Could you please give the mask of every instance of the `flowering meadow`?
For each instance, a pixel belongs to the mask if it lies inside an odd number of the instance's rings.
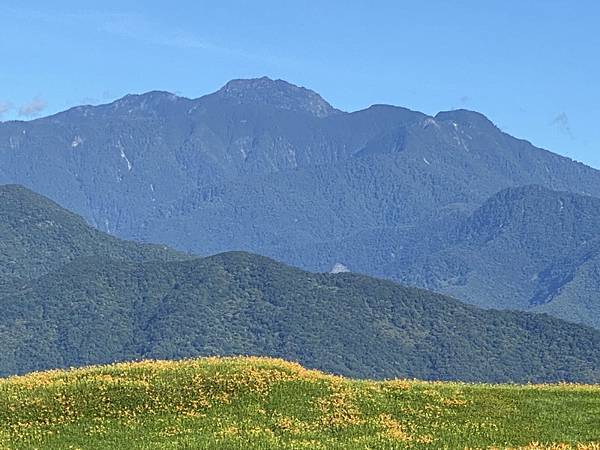
[[[146,361],[30,374],[0,380],[0,449],[375,449],[480,449],[559,449],[600,450],[600,386],[564,384],[554,385],[494,385],[394,380],[380,382],[351,380],[306,369],[297,364],[275,359],[250,357],[206,358],[177,361]]]

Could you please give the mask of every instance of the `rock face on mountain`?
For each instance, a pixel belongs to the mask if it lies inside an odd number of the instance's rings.
[[[573,225],[588,213],[586,199],[559,210],[558,199],[548,200],[554,209],[541,212],[536,189],[523,188],[523,207],[536,208],[525,227],[508,189],[538,184],[548,197],[576,194],[577,198],[600,197],[600,172],[503,133],[482,114],[464,110],[443,112],[433,116],[382,104],[352,113],[339,112],[314,92],[279,80],[234,80],[215,93],[193,100],[162,92],[127,96],[109,105],[79,107],[41,120],[0,123],[0,183],[19,183],[45,195],[85,217],[93,226],[121,237],[165,244],[202,255],[231,250],[249,250],[313,270],[328,271],[339,260],[355,271],[386,276],[455,295],[484,306],[543,309],[558,316],[597,325],[599,318],[573,312],[573,304],[582,299],[589,313],[599,301],[594,292],[598,279],[593,261],[587,259],[591,237]],[[513,249],[504,253],[513,260],[494,259],[487,243],[475,241],[501,218],[509,232],[491,243]],[[541,233],[552,210],[563,223],[560,249]],[[563,273],[560,258],[583,267]],[[537,244],[535,252],[522,243],[532,238]]]
[[[322,97],[313,91],[286,82],[282,80],[272,80],[267,77],[256,79],[246,80],[242,79],[229,81],[224,87],[213,95],[222,101],[232,101],[241,104],[272,107],[278,109],[310,114],[316,117],[323,118],[340,112],[327,103]]]

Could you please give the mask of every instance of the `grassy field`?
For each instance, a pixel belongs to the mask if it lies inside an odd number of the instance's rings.
[[[0,380],[0,449],[298,449],[511,448],[600,449],[600,386],[572,385],[478,385],[397,380],[383,382],[357,381],[331,376],[280,360],[241,358],[208,358],[180,361],[148,361],[33,374]]]

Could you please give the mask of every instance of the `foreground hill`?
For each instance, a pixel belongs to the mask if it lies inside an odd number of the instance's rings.
[[[597,449],[600,444],[600,387],[587,385],[476,385],[399,380],[382,382],[355,381],[304,369],[297,364],[262,358],[210,358],[177,362],[153,361],[86,368],[66,372],[54,371],[0,380],[0,446],[7,449],[42,448],[131,449],[201,448],[206,449],[286,449],[517,448],[534,450],[547,449]]]
[[[594,262],[555,278],[556,247],[542,232],[551,210],[562,224],[572,224],[587,213],[584,202],[570,203],[560,212],[555,208],[529,215],[530,228],[523,228],[519,214],[505,214],[512,207],[495,196],[502,190],[536,184],[548,190],[600,197],[600,172],[505,134],[482,114],[464,110],[445,112],[432,116],[394,106],[378,105],[348,114],[335,109],[316,93],[279,80],[261,79],[231,81],[218,91],[194,100],[163,92],[129,95],[108,105],[78,107],[62,113],[33,121],[0,123],[0,183],[21,183],[84,216],[90,224],[118,236],[165,244],[201,255],[240,249],[261,254],[310,270],[329,270],[336,262],[371,275],[383,275],[461,297],[480,306],[531,308],[544,302],[544,310],[559,317],[600,326],[597,290],[600,278]],[[451,224],[467,222],[483,208],[489,217],[505,217],[512,232],[493,242],[504,257],[490,255],[491,246],[454,242],[452,248],[430,244],[431,236],[444,236],[456,232]],[[562,230],[566,239],[579,244],[588,236],[576,227]],[[562,256],[572,262],[580,259],[582,247],[566,244]],[[536,205],[536,193],[529,195],[528,207]],[[534,255],[524,241],[537,242]],[[573,283],[562,287],[573,272]],[[418,262],[408,258],[415,255],[424,256]]]

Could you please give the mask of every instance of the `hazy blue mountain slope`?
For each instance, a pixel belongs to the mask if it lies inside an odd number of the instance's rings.
[[[472,210],[493,193],[507,187],[535,183],[554,189],[600,195],[600,179],[598,172],[504,134],[482,115],[466,111],[441,112],[435,118],[400,108],[379,105],[353,113],[338,112],[315,93],[284,82],[265,79],[235,80],[217,92],[192,101],[163,92],[127,96],[109,105],[79,107],[54,116],[29,122],[0,123],[0,183],[21,183],[79,213],[98,228],[126,237],[149,239],[159,232],[163,242],[200,253],[237,249],[239,244],[207,230],[243,227],[259,229],[267,243],[252,235],[243,240],[243,248],[259,249],[268,255],[273,247],[289,241],[289,232],[283,241],[278,232],[289,214],[306,213],[299,196],[318,212],[303,231],[314,241],[321,240],[314,230],[323,230],[341,214],[357,224],[354,228],[333,227],[334,239],[342,239],[358,231],[366,231],[374,221],[376,227],[395,225],[394,221],[419,225],[421,210],[434,211],[457,204]],[[194,235],[203,233],[205,239],[181,238],[182,230],[172,226],[172,216]],[[269,209],[272,227],[258,223],[263,215],[252,213],[255,208]],[[215,216],[195,225],[206,210]],[[437,195],[435,191],[448,191],[447,195]],[[355,205],[354,197],[365,201]],[[365,214],[364,202],[371,206]],[[302,236],[297,245],[305,245]]]
[[[279,255],[296,264],[304,261],[322,271],[328,271],[337,263],[342,263],[351,270],[387,278],[449,294],[473,304],[489,307],[544,311],[563,318],[600,327],[600,275],[597,268],[600,252],[600,198],[549,190],[539,186],[525,186],[501,191],[471,213],[457,208],[438,211],[436,217],[421,218],[420,227],[382,227],[354,234],[340,240],[315,242],[303,248],[281,247]]]
[[[300,107],[292,108],[289,104],[305,104],[305,92],[286,83],[267,81],[265,97],[273,87],[275,96],[283,96],[285,108],[277,102],[253,102],[257,79],[239,83],[249,92],[244,98],[230,97],[227,86],[217,93],[192,101],[161,92],[127,96],[109,105],[76,108],[54,116],[30,122],[10,122],[0,125],[0,182],[23,184],[58,201],[66,207],[82,214],[93,224],[112,233],[143,238],[147,232],[144,226],[146,219],[166,220],[190,196],[217,201],[231,182],[241,183],[259,176],[288,169],[334,163],[346,158],[391,123],[395,125],[423,116],[400,108],[376,107],[364,113],[364,120],[351,114],[316,115]],[[189,243],[188,247],[201,247],[199,243]],[[282,83],[291,92],[279,89]],[[205,246],[212,245],[209,235]]]
[[[600,255],[600,199],[563,192],[551,191],[536,185],[502,191],[490,199],[467,218],[442,231],[444,239],[437,239],[435,246],[411,246],[415,251],[410,261],[404,260],[403,265],[391,264],[381,269],[381,274],[389,277],[454,295],[475,304],[492,307],[527,309],[546,311],[558,316],[600,327],[600,292],[596,288],[600,282],[596,264]]]
[[[461,246],[468,254],[477,254],[482,258],[489,258],[484,265],[491,268],[496,264],[513,265],[515,272],[526,272],[532,267],[545,268],[558,260],[564,260],[564,264],[578,264],[578,257],[567,263],[566,255],[575,255],[581,246],[585,246],[599,237],[597,227],[600,220],[600,199],[563,192],[552,191],[536,186],[527,186],[502,191],[491,198],[462,223],[455,242],[450,242],[450,247]],[[531,282],[534,287],[539,280],[532,277]]]
[[[572,321],[591,325],[600,329],[600,240],[596,239],[588,244],[584,245],[577,249],[580,259],[564,261],[560,259],[542,273],[542,280],[538,283],[541,294],[533,298],[532,311],[546,312]],[[549,290],[547,286],[553,287]]]

